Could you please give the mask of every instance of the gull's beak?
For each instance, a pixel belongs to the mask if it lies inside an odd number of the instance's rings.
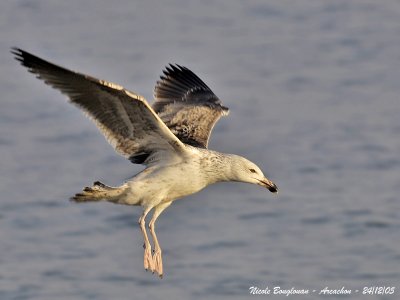
[[[275,183],[272,182],[272,181],[265,177],[263,180],[259,180],[259,185],[260,185],[267,188],[270,192],[274,193],[278,193],[278,189]]]

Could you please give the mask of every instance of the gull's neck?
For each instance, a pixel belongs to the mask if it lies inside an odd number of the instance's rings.
[[[235,181],[235,175],[233,171],[233,167],[235,160],[236,155],[230,154],[221,153],[216,151],[201,149],[200,154],[201,158],[201,162],[202,168],[209,184],[224,181]]]

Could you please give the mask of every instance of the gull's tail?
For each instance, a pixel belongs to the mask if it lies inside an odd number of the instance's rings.
[[[103,200],[115,203],[118,203],[120,198],[125,194],[126,187],[110,187],[98,181],[94,182],[92,187],[85,187],[81,193],[78,193],[74,196],[70,198],[70,200],[78,203],[85,202],[94,202]]]

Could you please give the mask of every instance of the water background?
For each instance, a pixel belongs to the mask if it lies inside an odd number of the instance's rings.
[[[310,1],[97,1],[5,0],[0,6],[0,299],[248,299],[250,286],[315,289],[347,287],[354,290],[369,286],[397,286],[396,296],[373,296],[352,295],[351,299],[396,299],[400,293],[400,83],[400,6],[398,1]],[[170,62],[182,64],[197,72],[231,110],[229,117],[222,119],[215,128],[209,147],[219,151],[240,154],[256,162],[281,189],[278,197],[257,186],[233,183],[214,185],[197,194],[174,203],[158,220],[158,235],[164,251],[165,278],[161,280],[143,270],[142,236],[136,222],[141,212],[141,208],[99,203],[78,206],[67,199],[96,180],[116,186],[142,169],[117,155],[94,126],[58,92],[46,86],[16,63],[9,52],[11,46],[17,46],[69,68],[118,83],[152,100],[153,87],[164,66]],[[285,296],[260,296],[257,298],[281,298]]]

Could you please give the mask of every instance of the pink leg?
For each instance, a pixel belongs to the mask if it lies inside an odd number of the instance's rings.
[[[147,207],[143,212],[143,213],[139,219],[139,223],[141,228],[142,233],[144,237],[144,267],[146,271],[150,269],[153,273],[155,269],[154,263],[151,252],[151,245],[148,238],[145,226],[145,218],[148,213],[152,208],[153,207]]]
[[[152,236],[154,243],[154,253],[153,258],[155,270],[158,273],[161,279],[163,276],[163,270],[162,255],[162,251],[157,238],[155,231],[155,225],[154,227],[155,222],[158,217],[162,212],[164,210],[172,203],[170,202],[165,202],[167,203],[162,203],[155,207],[154,213],[151,220],[149,224],[150,232]]]

